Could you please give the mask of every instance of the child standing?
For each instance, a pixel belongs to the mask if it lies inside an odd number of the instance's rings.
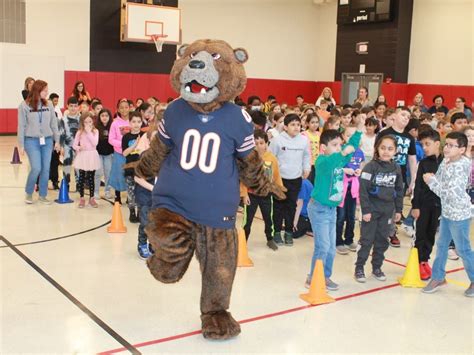
[[[135,111],[130,114],[130,132],[125,134],[122,138],[122,151],[127,163],[132,163],[138,161],[140,156],[140,153],[137,148],[139,140],[143,132],[141,132],[142,118],[140,112]],[[134,168],[125,168],[124,174],[127,187],[128,205],[130,212],[129,222],[133,223],[137,223],[139,222],[135,199],[135,191]]]
[[[245,205],[244,220],[244,229],[247,241],[250,234],[252,222],[258,207],[259,207],[265,224],[265,233],[268,247],[273,250],[277,250],[278,247],[273,239],[273,235],[274,231],[272,218],[273,212],[273,199],[271,195],[263,196],[258,196],[253,194],[251,189],[249,192],[246,187],[241,184],[241,189]],[[284,186],[279,171],[278,162],[274,155],[269,151],[267,150],[268,136],[263,130],[255,130],[254,134],[255,142],[255,148],[264,162],[264,167],[266,175],[269,177],[270,181],[274,181],[280,186]]]
[[[312,258],[310,271],[305,286],[309,288],[317,258],[323,261],[326,283],[327,290],[336,290],[340,287],[330,279],[332,272],[333,264],[336,251],[336,207],[342,202],[343,194],[343,167],[350,161],[352,154],[359,145],[364,123],[358,116],[353,120],[357,126],[357,130],[349,140],[348,144],[342,149],[342,138],[340,133],[336,130],[331,129],[324,131],[321,135],[320,144],[322,153],[318,157],[315,164],[316,175],[312,197],[308,206],[308,213],[311,223],[312,229],[315,234],[314,243],[314,250]]]
[[[62,149],[63,161],[63,174],[68,184],[70,184],[70,179],[71,167],[75,156],[75,152],[73,148],[73,141],[78,131],[80,118],[78,100],[74,97],[70,97],[67,102],[67,111],[63,118],[63,122],[59,122],[60,130],[60,144]],[[76,191],[77,189],[77,184],[78,176],[76,173]]]
[[[359,282],[366,282],[364,267],[372,247],[372,273],[377,280],[385,281],[386,277],[381,268],[384,260],[384,254],[389,245],[387,236],[393,217],[395,222],[400,221],[403,204],[403,179],[401,169],[393,160],[397,150],[397,140],[391,135],[386,135],[376,141],[374,159],[365,166],[360,177],[360,196],[362,215],[360,246],[357,256],[355,272],[355,279]]]
[[[376,118],[371,117],[365,119],[365,133],[362,135],[360,148],[364,154],[366,162],[371,161],[374,155],[374,148],[376,135],[377,131],[378,133],[379,123]]]
[[[301,134],[307,137],[309,142],[309,146],[311,157],[311,172],[307,179],[311,182],[314,182],[315,172],[314,164],[319,154],[319,150],[320,134],[319,130],[320,126],[319,117],[315,114],[308,114],[307,119],[308,129]]]
[[[471,172],[471,161],[465,156],[468,140],[465,134],[460,132],[451,132],[446,137],[446,143],[444,147],[444,159],[440,165],[436,175],[432,173],[424,173],[423,178],[431,190],[440,197],[442,207],[440,225],[440,231],[437,243],[437,252],[433,267],[432,278],[430,282],[422,291],[426,293],[435,293],[439,287],[446,285],[445,274],[445,269],[450,241],[454,239],[458,254],[462,259],[465,269],[471,283],[464,294],[468,297],[474,297],[474,253],[471,248],[469,235],[471,215],[471,200],[466,190]]]
[[[110,128],[108,141],[114,148],[111,171],[109,181],[110,186],[115,189],[115,201],[121,203],[121,191],[127,191],[127,186],[123,172],[122,167],[125,163],[126,160],[122,153],[122,136],[130,131],[129,118],[130,107],[127,98],[119,99],[117,106],[118,112]]]
[[[422,280],[428,280],[431,276],[432,271],[428,262],[434,243],[435,236],[439,223],[439,218],[441,214],[441,202],[438,196],[430,190],[428,186],[423,179],[423,175],[427,173],[436,173],[443,158],[440,153],[440,136],[438,132],[434,130],[425,130],[420,133],[419,138],[424,150],[426,157],[420,161],[415,182],[414,195],[412,201],[412,209],[411,214],[416,221],[416,233],[415,246],[418,250],[420,275]]]
[[[105,182],[105,199],[111,199],[112,197],[110,191],[109,179],[112,165],[112,160],[114,149],[108,141],[110,131],[112,123],[112,119],[111,112],[107,109],[103,109],[98,113],[97,123],[97,127],[99,134],[99,141],[97,146],[97,150],[99,154],[101,164],[99,169],[95,175],[95,190],[94,195],[96,199],[100,199],[99,190],[101,177],[104,176]]]
[[[364,154],[360,148],[356,148],[349,162],[344,166],[343,191],[343,198],[341,203],[337,208],[336,235],[336,251],[342,255],[346,255],[349,251],[356,252],[357,245],[354,241],[355,218],[356,208],[359,198],[359,177],[361,173],[361,164],[365,159]],[[356,126],[347,126],[342,135],[345,144],[356,131]],[[343,237],[343,229],[344,231],[344,240]]]
[[[300,127],[301,125],[299,116],[295,114],[287,114],[284,119],[284,125],[285,131],[275,138],[270,145],[270,150],[278,160],[278,164],[284,187],[287,189],[286,196],[288,197],[283,201],[276,200],[274,206],[274,217],[275,233],[274,240],[277,245],[283,245],[283,241],[281,237],[282,226],[285,225],[285,234],[284,232],[285,245],[289,246],[293,246],[293,224],[296,207],[297,197],[301,187],[302,177],[307,178],[310,172],[310,157],[307,138],[300,135]]]
[[[84,189],[84,185],[87,181],[89,187],[90,193],[89,205],[94,208],[99,207],[94,197],[94,176],[95,172],[100,166],[100,162],[98,153],[96,149],[98,143],[99,135],[98,130],[94,127],[93,120],[93,114],[89,112],[81,114],[80,121],[80,127],[75,137],[73,147],[76,152],[76,156],[74,160],[74,167],[79,170],[78,191],[80,195],[79,208],[85,208]]]

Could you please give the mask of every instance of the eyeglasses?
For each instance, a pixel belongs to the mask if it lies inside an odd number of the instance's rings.
[[[452,148],[459,148],[459,145],[456,145],[447,143],[446,145],[445,143],[445,147],[447,147],[451,149]]]

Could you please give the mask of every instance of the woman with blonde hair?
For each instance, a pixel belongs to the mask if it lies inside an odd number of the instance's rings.
[[[333,99],[332,91],[329,87],[325,87],[322,91],[315,104],[316,106],[320,106],[321,100],[325,100],[325,101],[329,102],[328,109],[326,110],[330,111],[336,104],[336,102],[334,98]]]

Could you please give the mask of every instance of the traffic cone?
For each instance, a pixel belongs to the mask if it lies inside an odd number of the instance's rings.
[[[13,154],[12,161],[9,163],[14,164],[22,164],[21,160],[20,159],[18,148],[15,146]]]
[[[249,258],[248,253],[246,240],[245,233],[243,229],[239,229],[238,232],[238,267],[251,267],[254,265],[251,259]]]
[[[410,252],[409,258],[404,275],[404,276],[398,279],[399,283],[404,287],[408,287],[421,288],[425,287],[425,283],[421,280],[419,267],[418,252],[417,248],[413,247]]]
[[[58,198],[58,199],[55,200],[56,203],[61,204],[70,203],[74,202],[73,200],[69,198],[69,188],[66,180],[63,178],[61,182]]]
[[[329,296],[326,291],[326,284],[324,274],[324,269],[322,259],[317,259],[311,282],[310,288],[308,293],[302,294],[301,293],[300,298],[309,303],[313,305],[323,304],[335,302],[335,299]]]
[[[123,219],[121,211],[121,206],[119,202],[115,202],[113,209],[111,224],[107,229],[108,234],[109,233],[126,233],[128,229],[124,226]]]

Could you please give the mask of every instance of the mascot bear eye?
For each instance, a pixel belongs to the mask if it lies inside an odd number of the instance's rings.
[[[197,54],[197,52],[194,52],[190,54],[190,58],[194,58]]]
[[[218,53],[213,53],[212,56],[214,60],[217,60],[221,58],[221,55]]]

